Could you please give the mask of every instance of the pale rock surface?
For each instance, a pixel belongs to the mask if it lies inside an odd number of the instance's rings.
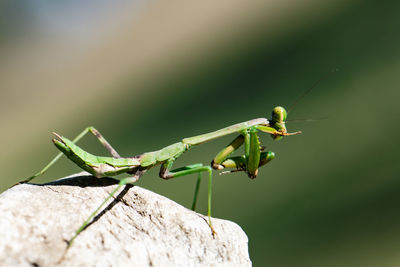
[[[86,230],[81,233],[72,245],[61,262],[58,262],[66,248],[66,242],[94,209],[100,204],[116,185],[114,180],[105,178],[98,179],[82,173],[44,185],[24,184],[15,186],[0,195],[0,266],[251,266],[248,251],[248,238],[237,224],[225,220],[213,219],[213,224],[218,234],[213,238],[207,223],[207,217],[192,211],[164,197],[137,186],[129,186],[123,189],[119,195],[107,205],[105,209]]]

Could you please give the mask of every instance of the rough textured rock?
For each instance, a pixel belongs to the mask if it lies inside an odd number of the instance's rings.
[[[115,199],[111,200],[104,210],[75,241],[61,262],[57,262],[65,251],[66,242],[92,211],[100,204],[116,185],[114,180],[105,178],[99,179],[83,174],[79,174],[44,185],[23,184],[15,186],[0,195],[0,258],[1,266],[202,266],[250,266],[251,262],[248,254],[247,237],[240,227],[234,223],[218,219],[213,220],[214,227],[218,233],[214,239],[206,222],[206,217],[183,207],[173,201],[137,186],[129,186],[124,188]]]

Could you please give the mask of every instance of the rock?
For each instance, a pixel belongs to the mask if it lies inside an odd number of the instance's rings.
[[[217,233],[214,239],[207,223],[207,217],[192,211],[164,197],[137,186],[127,186],[112,200],[94,220],[76,239],[61,261],[59,262],[67,246],[66,240],[70,239],[75,231],[116,186],[115,180],[107,178],[97,179],[83,172],[51,183],[42,185],[30,184],[20,184],[9,189],[0,195],[0,258],[1,266],[205,266],[251,266],[248,251],[248,239],[242,229],[235,223],[219,219],[213,219],[213,225]]]

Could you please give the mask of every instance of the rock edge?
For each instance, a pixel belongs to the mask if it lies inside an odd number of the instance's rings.
[[[115,180],[107,178],[98,179],[86,174],[81,173],[43,185],[23,184],[12,187],[0,195],[0,252],[0,262],[5,266],[158,266],[251,266],[248,251],[248,239],[242,229],[235,223],[219,219],[213,219],[213,224],[218,234],[213,238],[205,216],[194,212],[164,197],[137,186],[126,186],[116,198],[110,201],[100,216],[96,217],[91,225],[79,235],[61,262],[57,263],[66,249],[66,240],[72,237],[73,233],[116,186]]]

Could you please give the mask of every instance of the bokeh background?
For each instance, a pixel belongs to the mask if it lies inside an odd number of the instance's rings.
[[[255,266],[400,266],[400,187],[399,166],[400,3],[396,1],[345,0],[259,1],[78,1],[10,0],[0,2],[0,102],[1,190],[39,170],[57,153],[50,140],[52,130],[72,138],[88,125],[95,125],[122,155],[134,155],[158,149],[186,137],[204,133],[257,117],[268,117],[275,105],[290,106],[320,78],[327,76],[289,112],[288,128],[292,131],[302,130],[303,134],[274,142],[269,136],[263,136],[263,145],[277,154],[277,158],[261,170],[256,180],[250,180],[242,173],[214,177],[213,216],[237,222],[248,235],[250,255]],[[166,181],[159,178],[157,169],[146,174],[138,184],[190,207],[196,177],[189,177]],[[230,136],[195,148],[178,160],[176,166],[192,163],[209,163],[216,153],[234,137]],[[43,182],[80,171],[75,165],[64,159],[36,182]],[[89,137],[79,143],[86,149],[97,154],[106,154],[94,138]],[[206,182],[201,188],[200,212],[206,213]]]

